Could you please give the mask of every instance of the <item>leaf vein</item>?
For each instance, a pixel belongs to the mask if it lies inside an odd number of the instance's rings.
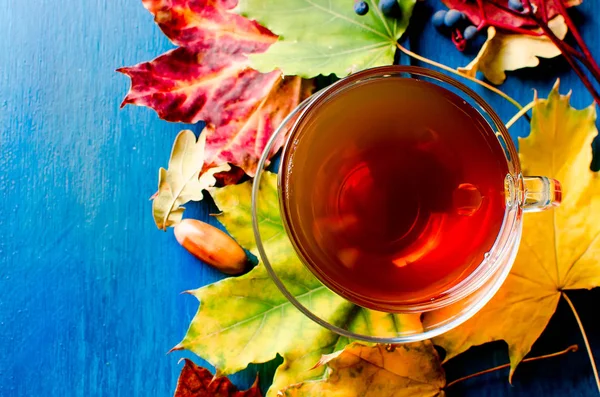
[[[370,0],[371,3],[377,15],[380,19],[382,21],[383,25],[385,28],[390,37],[393,37],[393,33],[390,30],[385,17],[383,15],[381,11],[377,5],[374,0]]]
[[[314,3],[310,0],[303,0],[314,7],[318,9],[329,13],[336,16],[341,19],[351,24],[353,24],[373,33],[387,40],[391,39],[380,32],[364,24],[358,22],[341,14],[339,14],[332,10],[326,8]]]
[[[258,318],[279,309],[283,310],[284,307],[292,304],[287,300],[279,305],[274,306],[270,309],[260,314],[252,316],[244,320],[219,329],[195,339],[199,340],[203,340],[210,337],[229,330],[257,319]],[[321,286],[302,294],[296,296],[296,299],[300,299],[306,296],[310,296],[310,295],[319,291],[326,288],[325,286]]]
[[[570,265],[566,273],[565,274],[565,284],[568,279],[569,274],[573,268],[589,251],[600,237],[600,232],[599,230],[586,248]],[[562,284],[561,287],[565,287]]]

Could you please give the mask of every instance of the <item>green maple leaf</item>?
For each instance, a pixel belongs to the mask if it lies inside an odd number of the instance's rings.
[[[271,45],[265,53],[250,55],[252,66],[261,71],[269,71],[279,68],[287,75],[299,75],[303,77],[313,77],[320,74],[327,75],[333,73],[340,76],[371,67],[393,64],[397,41],[406,30],[416,0],[397,0],[401,10],[401,18],[386,18],[378,8],[376,0],[368,0],[370,11],[366,16],[360,16],[354,13],[351,0],[240,0],[237,10],[243,15],[256,20],[279,36],[278,41]]]
[[[307,380],[323,378],[324,368],[311,369],[321,356],[341,349],[350,342],[347,338],[343,338],[311,321],[293,306],[280,292],[270,278],[264,266],[260,264],[250,272],[240,277],[226,279],[191,292],[200,302],[200,306],[183,341],[175,349],[188,349],[204,358],[216,367],[218,375],[227,375],[243,369],[250,363],[260,363],[268,361],[280,354],[285,361],[277,370],[270,394],[274,395],[279,390],[289,385]],[[328,290],[304,267],[296,256],[282,224],[278,204],[276,174],[266,173],[262,178],[258,214],[265,247],[278,274],[293,295],[307,307],[322,318],[339,326],[346,326],[355,331],[379,336],[394,335],[403,330],[421,328],[419,315],[396,315],[371,311],[357,307]],[[218,207],[222,210],[219,219],[238,242],[253,253],[258,254],[251,226],[251,181],[246,183],[212,190],[212,194]]]

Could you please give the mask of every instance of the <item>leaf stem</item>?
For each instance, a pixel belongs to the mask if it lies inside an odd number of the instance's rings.
[[[580,59],[592,73],[597,80],[600,80],[600,68],[591,53],[585,42],[579,32],[576,25],[573,22],[562,2],[563,1],[554,1],[554,4],[557,8],[560,14],[562,15],[569,30],[573,36],[577,44],[583,52],[583,56]]]
[[[482,375],[502,369],[509,368],[511,364],[507,363],[502,365],[485,370],[472,374],[465,376],[448,383],[445,387],[446,389],[458,383],[468,379]],[[578,350],[578,345],[574,344],[563,350],[558,352],[553,353],[535,357],[527,358],[521,361],[522,363],[529,362],[555,357],[566,354],[570,352],[574,352]]]
[[[557,8],[559,12],[563,17],[568,28],[577,43],[582,50],[586,57],[590,58],[594,64],[596,64],[586,44],[582,38],[575,24],[574,24],[562,2],[563,1],[554,1],[554,4]]]
[[[511,26],[509,25],[498,22],[491,22],[486,25],[497,27],[496,28],[507,30],[508,30],[514,33],[521,34],[529,36],[538,37],[542,37],[545,35],[544,34],[530,30]]]
[[[482,21],[486,20],[487,19],[485,14],[485,10],[483,2],[483,0],[477,0],[477,4],[481,14]]]
[[[562,52],[564,57],[586,87],[593,97],[596,103],[600,104],[600,96],[592,83],[577,63],[572,54],[569,50],[568,46],[563,40],[559,39],[545,23],[539,22],[541,28],[545,34]]]
[[[531,109],[532,109],[536,102],[537,101],[532,101],[526,105],[515,114],[506,124],[506,128],[509,129],[516,121],[525,114]]]
[[[562,291],[562,295],[570,307],[577,322],[581,332],[588,354],[598,389],[600,393],[600,379],[593,355],[587,336],[580,318],[572,302],[565,292],[566,291]]]
[[[542,18],[542,22],[545,24],[549,23],[548,22],[548,18],[547,11],[546,6],[547,8],[546,2],[543,0],[541,2],[541,7],[540,7],[537,9],[541,12]],[[532,7],[530,7],[530,14],[534,16],[534,12]],[[531,4],[532,3],[528,0],[529,4]]]
[[[476,78],[460,73],[454,69],[450,67],[427,58],[413,52],[404,47],[400,43],[396,43],[398,49],[407,55],[427,64],[437,67],[448,72],[467,79],[476,83],[499,95],[511,103],[520,110],[524,107],[520,103],[500,90]]]
[[[536,15],[531,4],[531,0],[525,0],[529,10],[528,15],[535,21],[545,34],[556,46],[560,50],[564,57],[586,87],[597,103],[600,104],[600,96],[592,83],[581,69],[579,65],[573,57],[577,57],[594,76],[597,80],[600,75],[592,66],[589,59],[583,59],[587,57],[580,53],[561,39],[557,37],[548,25],[548,17],[544,0],[541,5],[537,10],[541,16]],[[560,11],[566,22],[569,17],[564,7]],[[557,3],[552,0],[554,5]]]
[[[481,30],[488,26],[492,26],[513,33],[534,36],[545,36],[554,43],[590,93],[596,103],[600,104],[600,94],[593,83],[584,71],[590,72],[596,82],[600,84],[600,67],[593,57],[589,49],[568,13],[562,0],[538,0],[538,7],[533,7],[531,0],[523,0],[523,10],[519,12],[511,9],[502,3],[493,0],[489,0],[486,4],[510,15],[520,18],[529,25],[540,27],[542,32],[518,26],[509,25],[503,22],[488,18],[485,11],[484,0],[477,0],[480,20],[476,29]],[[558,14],[562,16],[568,29],[573,36],[577,44],[577,48],[558,38],[548,26],[549,16],[547,8],[549,4],[555,5]]]

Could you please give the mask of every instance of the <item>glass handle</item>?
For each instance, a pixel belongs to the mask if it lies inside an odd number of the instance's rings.
[[[561,185],[559,181],[550,178],[537,176],[529,176],[523,178],[524,184],[524,193],[523,208],[524,212],[539,212],[559,205],[562,200],[562,194]]]

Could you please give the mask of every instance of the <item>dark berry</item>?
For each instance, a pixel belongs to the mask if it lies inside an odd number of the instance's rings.
[[[443,27],[444,25],[444,19],[446,15],[447,11],[443,10],[438,10],[440,11],[435,12],[432,17],[432,24],[438,29]]]
[[[508,5],[510,9],[517,11],[523,11],[524,8],[521,0],[509,0]]]
[[[359,1],[354,3],[354,9],[355,13],[361,16],[362,16],[368,13],[369,9],[369,8],[368,4],[364,1]]]
[[[463,13],[457,10],[453,9],[452,9],[448,11],[444,17],[444,23],[447,27],[452,28],[456,26],[464,17]]]
[[[477,35],[478,31],[476,27],[472,25],[468,25],[464,30],[463,35],[464,39],[468,40],[472,40]]]
[[[399,11],[397,0],[380,0],[379,4],[379,8],[385,16],[395,16],[397,12],[398,11]]]

